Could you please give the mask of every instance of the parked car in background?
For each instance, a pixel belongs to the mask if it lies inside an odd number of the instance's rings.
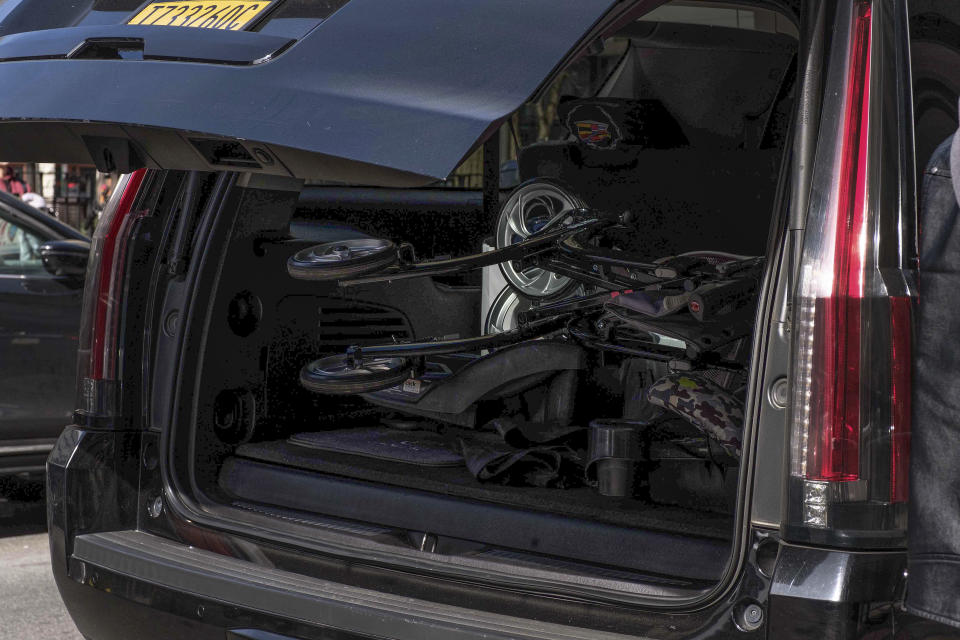
[[[42,78],[29,92],[0,93],[0,160],[40,158],[123,173],[93,239],[79,338],[76,412],[47,461],[48,510],[52,573],[81,634],[93,640],[196,638],[271,640],[342,638],[436,639],[815,638],[948,637],[956,631],[902,612],[908,539],[909,465],[912,312],[917,261],[917,167],[955,125],[957,16],[950,3],[879,0],[576,0],[180,2],[23,0],[0,21],[0,81]],[[498,183],[504,162],[516,161],[517,186]],[[470,163],[479,181],[450,181]]]
[[[76,352],[82,293],[89,241],[84,235],[47,214],[28,205],[15,195],[0,191],[0,475],[26,475],[42,478],[45,461],[57,438],[71,417],[75,396]]]

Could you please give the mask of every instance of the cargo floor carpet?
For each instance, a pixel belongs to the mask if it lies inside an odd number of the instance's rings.
[[[657,505],[637,499],[612,498],[601,496],[589,487],[562,489],[504,486],[478,482],[465,467],[420,466],[387,460],[297,446],[285,440],[246,444],[236,448],[236,459],[265,463],[338,477],[503,505],[619,526],[690,535],[729,541],[733,532],[733,516],[671,506]]]

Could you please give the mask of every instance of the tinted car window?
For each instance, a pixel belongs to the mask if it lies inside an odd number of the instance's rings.
[[[4,214],[0,213],[0,274],[24,275],[43,272],[44,268],[39,253],[39,246],[43,243],[43,239],[36,234],[11,221]]]
[[[785,136],[788,118],[786,94],[795,80],[794,54],[799,31],[787,17],[772,10],[728,4],[705,6],[703,2],[672,1],[625,26],[561,72],[534,102],[527,102],[509,118],[500,130],[501,188],[513,187],[521,148],[548,141],[569,141],[575,139],[562,116],[562,103],[570,99],[590,97],[660,100],[684,129],[692,147],[738,149],[751,146],[750,124],[768,124],[761,146],[768,147],[783,143],[769,138]],[[448,179],[431,186],[476,189],[481,186],[483,166],[482,150],[477,148]],[[776,106],[765,122],[757,114],[767,114],[772,104]],[[674,76],[685,78],[684,82],[671,81]],[[735,41],[738,47],[730,48],[727,43]]]

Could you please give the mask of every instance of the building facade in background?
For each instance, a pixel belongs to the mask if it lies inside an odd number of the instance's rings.
[[[43,197],[47,205],[47,209],[59,219],[73,227],[90,235],[95,227],[99,213],[109,197],[116,180],[116,176],[100,173],[91,165],[56,164],[50,163],[9,163],[5,166],[12,169],[13,174],[24,182],[28,190]]]

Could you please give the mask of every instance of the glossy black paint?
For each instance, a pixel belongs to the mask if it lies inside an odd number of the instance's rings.
[[[281,52],[293,43],[293,39],[246,31],[213,31],[200,40],[190,30],[137,26],[123,26],[119,36],[117,25],[49,29],[13,34],[0,40],[0,62],[36,59],[88,59],[114,55],[119,59],[121,51],[134,59],[183,61],[246,65]]]
[[[15,87],[25,78],[35,79],[30,92],[4,92],[0,97],[0,160],[102,163],[98,147],[74,135],[135,139],[134,146],[145,165],[176,169],[199,159],[194,149],[173,150],[171,135],[82,124],[86,122],[152,127],[237,138],[365,163],[421,176],[420,182],[446,177],[492,126],[517,108],[615,4],[610,0],[499,0],[465,3],[430,0],[413,5],[389,0],[352,0],[294,44],[286,48],[261,33],[209,35],[176,45],[175,29],[132,27],[119,24],[10,35],[0,45],[0,56],[20,61],[0,63],[0,83]],[[75,59],[52,61],[33,58],[42,53],[61,56],[93,35],[99,38],[133,38],[141,40],[144,59],[153,51],[168,59],[177,48],[186,61],[210,56],[206,39],[215,38],[224,62],[252,62],[251,56],[283,49],[283,53],[261,64],[232,65],[128,59]],[[32,136],[41,121],[71,124],[50,126],[45,137]],[[41,13],[46,0],[27,0],[18,7],[23,15],[33,3]],[[296,163],[285,160],[286,169],[295,174],[320,170],[297,169]],[[265,171],[286,173],[270,159]],[[85,13],[71,19],[76,25]]]
[[[223,533],[189,520],[167,505],[156,518],[148,510],[158,499],[170,505],[158,462],[159,435],[154,432],[70,430],[64,433],[48,467],[50,534],[54,574],[68,607],[84,634],[97,638],[245,638],[267,640],[362,637],[344,630],[272,613],[266,608],[202,595],[199,590],[165,587],[159,577],[170,567],[157,563],[94,565],[75,556],[72,544],[76,536],[113,531],[123,533],[140,530],[190,548],[210,551],[239,570],[269,568],[296,575],[307,586],[324,579],[365,589],[401,594],[437,605],[456,605],[516,617],[515,637],[540,638],[538,626],[548,623],[593,630],[593,638],[609,632],[657,638],[903,638],[958,637],[955,631],[902,614],[896,604],[902,595],[904,554],[829,550],[782,544],[771,530],[752,529],[750,553],[730,590],[708,607],[697,610],[655,610],[533,594],[413,572],[401,573],[371,562],[344,559],[270,542],[253,531],[243,536]],[[424,636],[415,624],[382,627],[383,635],[396,638]],[[756,612],[748,619],[745,612],[750,605],[760,607],[760,623],[755,629]]]
[[[746,565],[733,589],[711,607],[698,610],[657,611],[609,603],[566,600],[412,573],[403,575],[379,566],[284,548],[250,535],[236,536],[210,530],[178,516],[164,497],[158,457],[159,435],[151,432],[86,431],[70,428],[61,437],[48,466],[50,540],[54,575],[69,610],[84,635],[105,640],[138,637],[147,640],[176,637],[281,640],[353,639],[366,637],[433,638],[611,638],[616,634],[663,639],[782,638],[958,638],[956,631],[903,614],[894,604],[902,584],[905,554],[835,551],[781,544],[773,531],[754,530]],[[356,589],[351,598],[313,599],[301,604],[304,595],[318,589]],[[274,609],[306,612],[299,616],[271,613],[268,601]],[[269,585],[270,598],[249,597]],[[165,500],[163,510],[150,509],[158,496]],[[338,629],[337,620],[362,621]],[[84,549],[75,550],[76,536],[82,536]],[[376,597],[383,610],[362,599]],[[357,624],[368,630],[365,636],[355,633]],[[500,625],[510,620],[508,636]],[[173,587],[185,580],[194,587]]]
[[[44,266],[49,273],[56,276],[64,276],[82,279],[85,275],[90,249],[90,243],[83,240],[51,240],[42,244],[38,251]]]
[[[73,407],[76,354],[83,276],[53,273],[36,259],[27,267],[18,261],[0,265],[0,473],[39,472],[54,441],[70,418]],[[6,193],[0,193],[0,226],[15,227],[30,235],[37,255],[46,244],[68,244],[76,255],[83,256],[90,243],[83,235]]]

